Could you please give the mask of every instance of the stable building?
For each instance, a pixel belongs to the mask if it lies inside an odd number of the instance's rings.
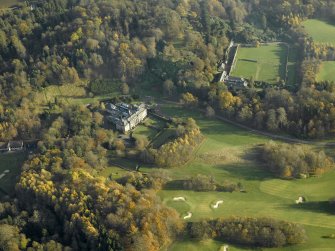
[[[116,129],[124,133],[125,133],[133,129],[147,117],[147,110],[145,106],[145,104],[136,105],[132,105],[124,103],[113,104],[109,103],[104,107],[106,107],[106,111],[108,115],[107,118],[110,121],[115,125]]]
[[[239,89],[242,88],[246,88],[248,85],[248,83],[244,78],[236,77],[227,76],[224,80],[223,82],[230,88],[236,89],[235,88]]]
[[[9,145],[9,149],[7,150],[12,151],[19,151],[23,150],[24,145],[23,142],[24,141],[10,141],[8,145]]]
[[[10,141],[3,143],[5,142],[0,143],[0,152],[11,152],[20,151],[24,149],[24,145],[23,141]]]

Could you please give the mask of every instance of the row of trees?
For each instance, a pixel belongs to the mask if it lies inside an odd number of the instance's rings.
[[[255,247],[283,247],[283,246],[299,244],[305,242],[307,238],[304,228],[298,224],[266,218],[231,217],[230,218],[211,220],[204,220],[197,222],[188,223],[188,232],[191,238],[201,239],[212,238],[228,242]]]
[[[290,93],[289,90],[268,88],[260,92],[253,88],[238,91],[237,93],[229,91],[224,85],[217,83],[207,88],[203,88],[201,93],[197,93],[205,102],[225,116],[237,120],[237,121],[259,129],[265,129],[272,132],[284,131],[297,137],[310,138],[321,138],[327,135],[333,135],[335,128],[335,92],[334,88],[328,83],[324,83],[318,86],[318,88],[312,87],[306,87],[302,88],[296,93]]]
[[[243,191],[243,187],[241,183],[234,183],[227,180],[222,183],[218,183],[213,176],[208,176],[199,174],[187,180],[184,180],[182,185],[183,189],[189,190],[200,191],[223,191],[228,192],[239,191]]]

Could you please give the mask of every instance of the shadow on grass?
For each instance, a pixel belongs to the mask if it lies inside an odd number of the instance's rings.
[[[238,156],[243,160],[242,163],[232,163],[228,164],[216,165],[214,168],[222,170],[228,172],[230,176],[240,179],[249,180],[258,180],[263,181],[269,179],[273,179],[274,177],[270,171],[266,169],[265,165],[260,160],[260,154],[259,149],[262,144],[257,144],[256,146],[248,149]]]
[[[261,157],[261,149],[264,144],[258,144],[252,147],[247,149],[241,157],[244,160],[248,161],[252,161],[256,164],[260,166],[265,165],[260,161]]]
[[[230,176],[240,179],[245,180],[256,180],[263,181],[269,179],[273,179],[273,176],[262,168],[263,167],[259,167],[255,164],[237,163],[236,164],[222,165],[218,165],[213,168],[223,170],[229,173]]]
[[[314,202],[314,201],[312,202],[306,202],[301,204],[297,204],[287,205],[288,208],[301,210],[314,212],[319,213],[323,213],[333,215],[335,214],[335,206],[333,205],[328,201],[318,201]]]
[[[318,151],[319,151],[323,150],[326,154],[334,159],[335,159],[335,146],[333,145],[331,144],[333,143],[328,143],[323,147],[321,148],[323,149],[318,149]]]
[[[168,182],[164,185],[163,189],[166,190],[185,190],[184,185],[183,187],[183,183],[187,180],[173,180]]]

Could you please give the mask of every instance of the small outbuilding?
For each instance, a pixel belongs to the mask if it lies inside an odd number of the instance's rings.
[[[10,141],[8,144],[8,151],[18,151],[23,150],[23,145],[24,147],[23,141]]]

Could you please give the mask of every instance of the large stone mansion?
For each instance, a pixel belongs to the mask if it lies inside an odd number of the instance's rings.
[[[145,104],[136,105],[132,105],[124,103],[114,104],[108,103],[106,106],[106,111],[108,114],[107,119],[113,123],[116,127],[116,129],[124,133],[129,131],[133,129],[147,117],[147,110],[145,106]]]

